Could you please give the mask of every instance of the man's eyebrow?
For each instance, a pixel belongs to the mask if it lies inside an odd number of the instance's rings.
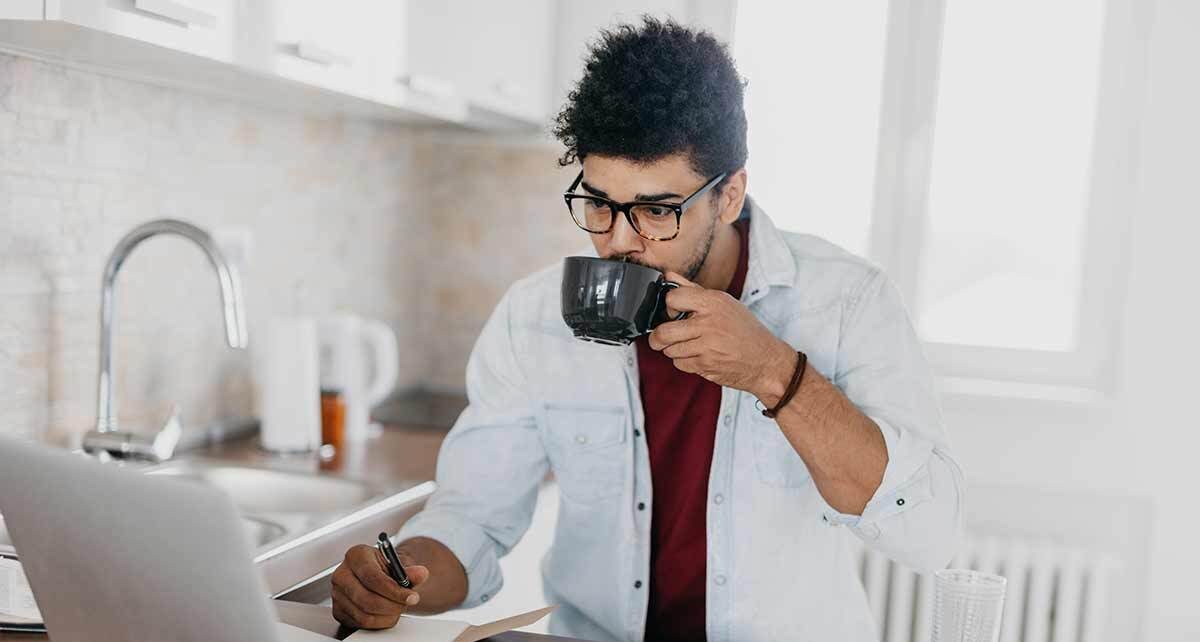
[[[679,194],[667,192],[668,193],[650,194],[639,194],[635,195],[635,200],[640,201],[660,201],[672,198],[683,198]]]
[[[588,192],[594,195],[606,198],[608,197],[608,194],[602,190],[601,190],[590,185],[585,181],[581,182],[581,187]]]
[[[634,200],[637,201],[660,201],[672,198],[683,198],[679,194],[668,192],[654,194],[636,194]],[[609,197],[607,193],[590,185],[585,181],[580,183],[584,190],[594,195],[606,198]]]

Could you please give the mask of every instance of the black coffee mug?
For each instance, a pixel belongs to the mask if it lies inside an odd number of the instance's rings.
[[[668,320],[665,299],[666,293],[680,286],[667,280],[659,270],[637,264],[590,257],[565,257],[561,289],[562,318],[578,339],[611,345],[626,345]],[[680,313],[674,320],[685,318],[687,313]]]

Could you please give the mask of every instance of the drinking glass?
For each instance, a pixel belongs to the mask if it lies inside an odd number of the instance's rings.
[[[932,642],[997,642],[999,635],[1006,584],[1005,577],[964,569],[946,569],[935,572],[934,620],[932,630]]]

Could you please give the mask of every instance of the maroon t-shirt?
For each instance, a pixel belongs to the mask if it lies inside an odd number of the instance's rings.
[[[722,388],[697,375],[677,370],[669,357],[650,348],[646,336],[636,340],[639,363],[640,385],[653,488],[648,616],[644,640],[656,642],[678,640],[705,640],[706,538],[707,487],[713,453]],[[736,299],[740,298],[747,271],[749,219],[743,218],[733,224],[740,236],[740,253],[736,270],[727,292]]]

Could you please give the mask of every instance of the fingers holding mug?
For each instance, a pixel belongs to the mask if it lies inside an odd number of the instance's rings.
[[[664,279],[660,283],[659,301],[656,305],[662,310],[658,318],[651,327],[651,329],[657,328],[664,323],[682,320],[687,317],[690,313],[671,308],[668,301],[668,297],[671,292],[681,287],[679,284]]]
[[[664,297],[668,318],[675,320],[684,319],[703,309],[706,290],[677,273],[669,272],[664,276],[669,289]]]

